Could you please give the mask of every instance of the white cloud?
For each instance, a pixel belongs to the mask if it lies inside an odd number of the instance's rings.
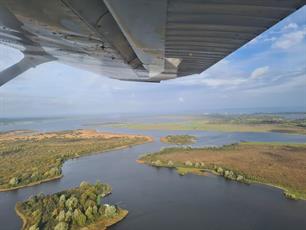
[[[273,36],[274,37],[268,37],[263,40],[265,42],[273,42],[277,40],[277,38]]]
[[[275,85],[269,85],[263,86],[259,88],[254,88],[245,90],[245,92],[257,94],[264,93],[268,93],[270,94],[276,92],[280,92],[291,91],[298,88],[299,87],[304,87],[306,82],[306,73],[302,73],[294,77],[288,79],[288,80]]]
[[[254,79],[264,76],[269,70],[269,66],[265,66],[257,68],[252,72],[250,77],[253,79]]]
[[[259,35],[258,37],[256,37],[247,43],[248,45],[252,45],[257,43],[260,39]]]
[[[212,79],[214,78],[207,78],[209,79],[205,79],[201,80],[201,83],[208,86],[212,87],[227,86],[236,86],[241,84],[245,82],[247,80],[243,79],[236,78],[226,79],[222,79],[218,78]]]
[[[179,97],[178,99],[180,103],[183,103],[184,102],[184,98],[183,97]]]
[[[275,48],[288,49],[300,43],[305,38],[306,34],[306,28],[303,28],[303,29],[296,31],[288,33],[283,34],[280,38],[276,40],[274,44],[271,46]]]
[[[299,28],[297,27],[299,26],[295,23],[289,23],[289,24],[283,27],[283,31],[295,29]]]

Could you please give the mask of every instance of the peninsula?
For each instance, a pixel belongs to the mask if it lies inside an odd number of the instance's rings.
[[[164,149],[159,152],[146,155],[140,158],[139,162],[159,167],[165,167],[176,168],[181,175],[188,173],[202,174],[207,171],[224,177],[227,179],[245,183],[250,183],[255,182],[274,186],[283,189],[286,197],[292,199],[302,199],[306,200],[306,144],[269,143],[241,143],[237,144],[233,144],[220,147],[194,148],[189,147],[181,148],[168,148]]]
[[[29,131],[15,131],[0,133],[0,191],[7,191],[37,184],[62,177],[61,169],[64,162],[69,159],[75,158],[94,153],[99,153],[123,148],[127,148],[131,146],[147,142],[152,141],[151,137],[146,136],[123,134],[104,133],[91,130],[75,130],[69,131],[40,133]]]

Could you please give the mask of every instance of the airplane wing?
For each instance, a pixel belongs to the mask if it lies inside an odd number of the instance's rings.
[[[202,72],[242,46],[302,6],[306,4],[306,0],[139,0],[26,0],[0,0],[0,43],[19,49],[24,55],[24,59],[0,73],[0,86],[27,70],[43,63],[57,61],[109,77],[121,80],[151,82],[157,82]]]

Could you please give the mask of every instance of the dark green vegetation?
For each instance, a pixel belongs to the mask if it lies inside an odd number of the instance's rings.
[[[91,230],[97,229],[102,230],[111,225],[121,220],[127,215],[127,211],[119,208],[115,206],[101,203],[103,197],[111,193],[111,187],[106,184],[102,184],[98,182],[94,185],[85,182],[81,182],[80,187],[50,195],[45,195],[41,194],[31,197],[27,201],[16,203],[16,212],[23,220],[23,229],[30,230],[36,230],[40,229],[51,230],[57,230],[80,229],[86,226],[88,230],[93,229]]]
[[[169,136],[162,137],[160,140],[165,143],[181,145],[193,144],[192,143],[196,142],[196,138],[195,136],[187,135],[167,135]]]
[[[277,132],[301,134],[306,134],[306,119],[287,119],[287,118],[275,115],[263,115],[258,114],[254,115],[214,115],[192,116],[188,117],[181,121],[177,122],[149,123],[128,123],[112,125],[114,127],[121,127],[133,129],[148,130],[203,130],[208,131],[231,132]]]
[[[231,180],[248,183],[255,182],[262,183],[282,188],[286,197],[292,199],[306,199],[306,144],[267,143],[241,143],[239,144],[234,144],[221,147],[199,148],[168,148],[164,149],[159,152],[146,155],[140,158],[140,161],[155,166],[177,168],[179,173],[183,175],[187,173],[194,173],[198,174],[203,171],[209,171]]]
[[[32,185],[49,180],[58,178],[62,176],[61,171],[61,167],[66,160],[82,156],[88,154],[112,150],[131,146],[137,144],[141,144],[151,140],[151,138],[145,136],[125,135],[121,134],[101,133],[89,130],[78,130],[74,131],[68,131],[48,133],[35,133],[28,131],[20,131],[0,133],[0,191],[10,190],[26,186]]]

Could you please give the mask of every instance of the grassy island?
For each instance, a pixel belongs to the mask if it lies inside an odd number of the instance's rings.
[[[120,134],[104,133],[88,130],[76,130],[72,131],[53,132],[43,133],[37,133],[29,131],[16,131],[0,133],[0,191],[7,191],[37,184],[51,180],[57,179],[62,176],[61,169],[64,162],[69,159],[75,158],[93,153],[103,152],[132,146],[137,144],[141,144],[152,140],[150,137],[144,136]]]
[[[295,134],[302,134],[306,135],[306,119],[288,119],[280,116],[274,115],[257,114],[251,115],[214,115],[191,116],[178,121],[171,122],[145,123],[120,123],[110,125],[113,127],[125,128],[143,130],[200,130],[207,131],[230,132],[275,132]]]
[[[103,230],[121,220],[126,216],[128,212],[114,205],[102,204],[101,203],[103,197],[111,193],[111,187],[106,184],[102,184],[98,182],[94,185],[90,184],[86,182],[82,182],[79,187],[65,191],[50,195],[45,195],[41,194],[31,197],[27,201],[17,203],[15,209],[17,213],[23,221],[23,230],[36,230],[40,229],[53,230],[75,230],[79,229],[94,230]]]
[[[234,144],[221,147],[195,148],[168,148],[164,149],[159,152],[146,155],[139,159],[140,162],[159,167],[167,167],[176,168],[181,175],[188,173],[202,174],[207,171],[225,177],[226,179],[233,180],[240,182],[249,183],[255,182],[274,186],[284,190],[284,195],[290,199],[306,199],[306,144],[267,143],[242,143],[238,144]]]
[[[195,136],[187,135],[170,135],[160,138],[161,142],[172,144],[181,145],[186,145],[191,144],[196,142],[196,138]]]

